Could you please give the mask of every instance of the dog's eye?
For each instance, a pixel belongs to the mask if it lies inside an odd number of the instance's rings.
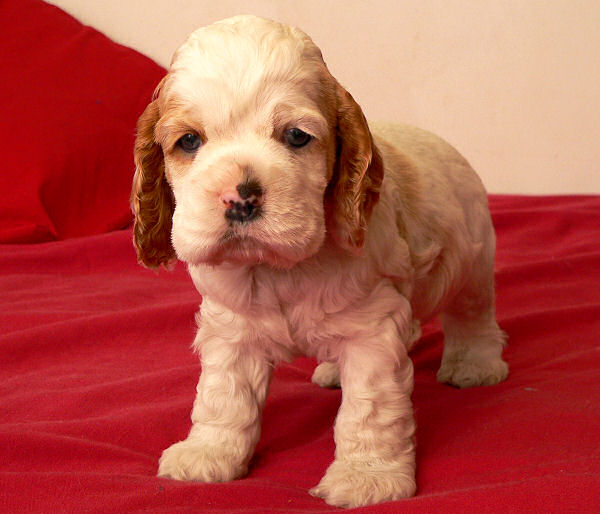
[[[193,133],[186,133],[177,141],[177,145],[183,150],[188,153],[193,153],[201,146],[202,142],[200,138],[197,134]]]
[[[313,137],[300,129],[296,128],[292,128],[285,131],[284,135],[285,139],[291,147],[299,148],[304,146],[309,143],[312,138]]]

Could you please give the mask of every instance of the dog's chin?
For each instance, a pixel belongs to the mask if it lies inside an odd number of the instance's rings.
[[[225,264],[240,266],[247,266],[266,265],[275,269],[289,269],[308,257],[313,253],[297,247],[285,248],[278,247],[277,245],[259,241],[250,237],[235,237],[231,236],[222,239],[207,247],[197,247],[189,252],[177,252],[180,260],[192,265],[204,264],[214,266]]]
[[[303,257],[296,254],[285,254],[270,247],[259,243],[251,239],[245,239],[239,240],[235,239],[219,244],[207,262],[208,264],[217,265],[224,263],[243,266],[253,266],[263,264],[278,269],[290,269]]]

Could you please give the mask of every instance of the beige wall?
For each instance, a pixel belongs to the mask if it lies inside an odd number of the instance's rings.
[[[174,49],[197,27],[234,14],[253,13],[295,24],[308,32],[319,45],[333,74],[352,92],[369,118],[403,121],[421,126],[444,136],[468,157],[491,192],[532,193],[600,193],[600,2],[593,0],[411,0],[400,1],[318,0],[55,0],[51,1],[121,43],[136,48],[166,66]]]

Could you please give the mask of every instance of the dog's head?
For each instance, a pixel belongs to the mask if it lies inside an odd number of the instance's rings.
[[[361,108],[330,74],[315,43],[300,30],[253,16],[239,16],[195,31],[174,55],[168,74],[158,86],[153,99],[138,121],[135,155],[136,170],[132,193],[132,207],[135,215],[134,240],[140,262],[150,267],[164,265],[176,257],[190,264],[227,262],[249,264],[261,263],[287,268],[317,252],[329,234],[338,245],[355,252],[363,246],[367,222],[378,197],[384,169]]]

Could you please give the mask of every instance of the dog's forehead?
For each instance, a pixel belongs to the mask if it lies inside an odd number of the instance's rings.
[[[190,35],[186,42],[175,53],[170,69],[169,94],[193,103],[207,111],[231,114],[235,111],[254,110],[269,102],[288,102],[295,97],[306,95],[317,103],[321,79],[326,68],[318,48],[307,35],[298,29],[276,22],[253,16],[237,16],[200,29]]]
[[[219,62],[226,66],[232,61],[246,59],[248,65],[261,63],[283,66],[284,62],[275,62],[280,59],[287,62],[290,66],[297,65],[299,61],[322,60],[321,52],[309,36],[297,28],[285,24],[251,15],[242,15],[226,19],[198,29],[192,33],[175,53],[171,64],[172,70],[190,64],[190,58],[198,63],[201,58],[209,73],[211,69],[219,70]]]

